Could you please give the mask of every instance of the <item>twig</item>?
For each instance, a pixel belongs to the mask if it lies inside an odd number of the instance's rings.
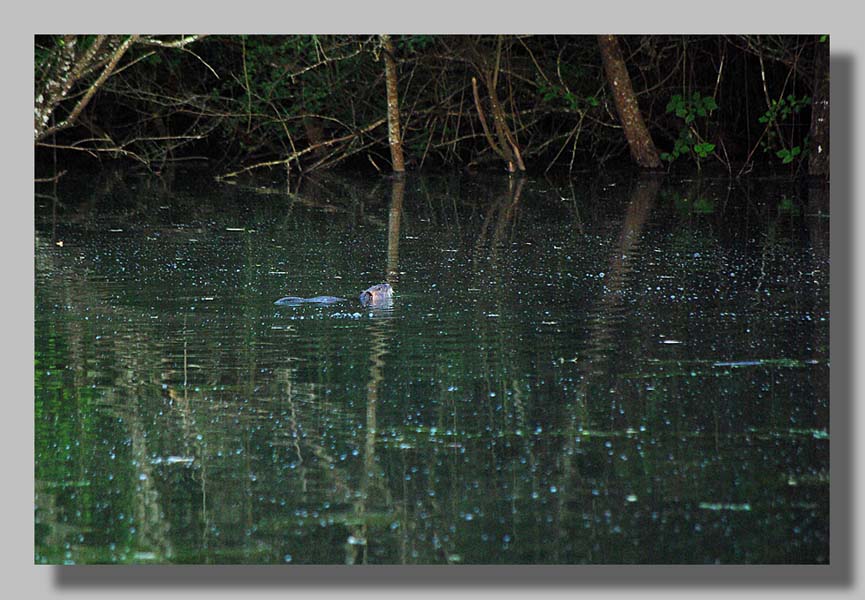
[[[217,177],[217,181],[233,177],[255,169],[283,164],[292,160],[296,160],[305,155],[321,147],[327,147],[339,143],[358,138],[362,135],[369,132],[386,123],[388,118],[384,117],[376,121],[362,129],[348,135],[313,144],[300,151],[293,152],[285,158],[253,164],[243,168]]]
[[[36,183],[41,183],[56,182],[68,171],[64,170],[56,174],[52,177],[40,178],[35,178],[34,181]]]

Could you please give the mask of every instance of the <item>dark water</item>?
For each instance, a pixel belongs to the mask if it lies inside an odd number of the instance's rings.
[[[274,187],[221,185],[190,175],[138,178],[106,174],[63,181],[55,195],[42,188],[36,198],[35,297],[35,561],[41,563],[823,563],[829,560],[829,193],[783,181],[669,181],[610,176],[563,182],[498,178],[323,179],[304,181],[297,195]],[[384,280],[396,289],[393,309],[370,312],[356,302],[358,292]],[[348,304],[277,307],[273,301],[283,296],[346,296]]]

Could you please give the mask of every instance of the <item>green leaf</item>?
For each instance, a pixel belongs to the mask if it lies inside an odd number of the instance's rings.
[[[796,205],[792,199],[788,197],[784,196],[781,200],[779,204],[778,208],[780,212],[791,213],[796,211]]]
[[[693,207],[693,211],[697,213],[709,214],[714,212],[715,209],[713,201],[706,198],[700,197],[695,200]]]

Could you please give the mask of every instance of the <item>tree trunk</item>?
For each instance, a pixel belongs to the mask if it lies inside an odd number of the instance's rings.
[[[661,164],[658,153],[640,112],[632,85],[617,39],[615,35],[599,35],[598,40],[607,80],[612,91],[618,115],[629,145],[631,156],[641,168],[659,168]]]
[[[392,168],[395,173],[403,173],[405,169],[401,135],[398,96],[398,82],[397,67],[394,55],[394,47],[390,35],[382,34],[381,39],[384,56],[386,80],[387,107],[389,142],[392,160]]]
[[[489,94],[490,109],[493,120],[493,125],[498,141],[494,139],[485,118],[478,89],[476,78],[471,79],[474,98],[480,122],[486,139],[492,150],[502,158],[507,164],[509,172],[525,172],[526,168],[514,132],[512,133],[507,122],[507,116],[497,95],[497,85],[502,55],[503,35],[498,35],[494,63],[491,67],[482,52],[477,46],[473,46],[475,67],[482,78]]]
[[[815,78],[812,99],[812,115],[810,129],[810,152],[808,168],[809,174],[815,176],[830,177],[830,158],[829,154],[830,144],[830,99],[829,38],[820,43],[819,38],[815,50]]]
[[[37,111],[34,135],[37,142],[63,129],[70,127],[75,124],[81,113],[99,89],[112,74],[120,60],[140,36],[132,35],[120,44],[114,51],[98,78],[93,82],[68,115],[63,121],[48,128],[48,118],[60,102],[65,98],[72,87],[83,75],[86,69],[96,61],[98,51],[105,41],[105,36],[99,36],[89,49],[82,56],[73,69],[67,65],[63,67],[63,80],[58,84],[51,83],[52,88],[56,88],[55,93],[46,95],[41,106]],[[75,41],[73,36],[67,36],[65,42],[74,56]],[[37,106],[40,106],[39,101],[37,97]]]

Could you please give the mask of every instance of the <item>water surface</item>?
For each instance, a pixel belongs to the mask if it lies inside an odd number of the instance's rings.
[[[266,181],[222,186],[193,172],[141,177],[106,174],[62,180],[58,190],[40,189],[36,199],[35,294],[36,562],[43,563],[823,563],[829,560],[829,193],[781,180],[670,180],[611,175],[560,181],[498,177],[324,178],[303,181],[297,192]],[[357,302],[359,291],[386,280],[396,290],[392,309],[368,311]],[[273,300],[286,296],[344,296],[348,303],[274,307]]]

